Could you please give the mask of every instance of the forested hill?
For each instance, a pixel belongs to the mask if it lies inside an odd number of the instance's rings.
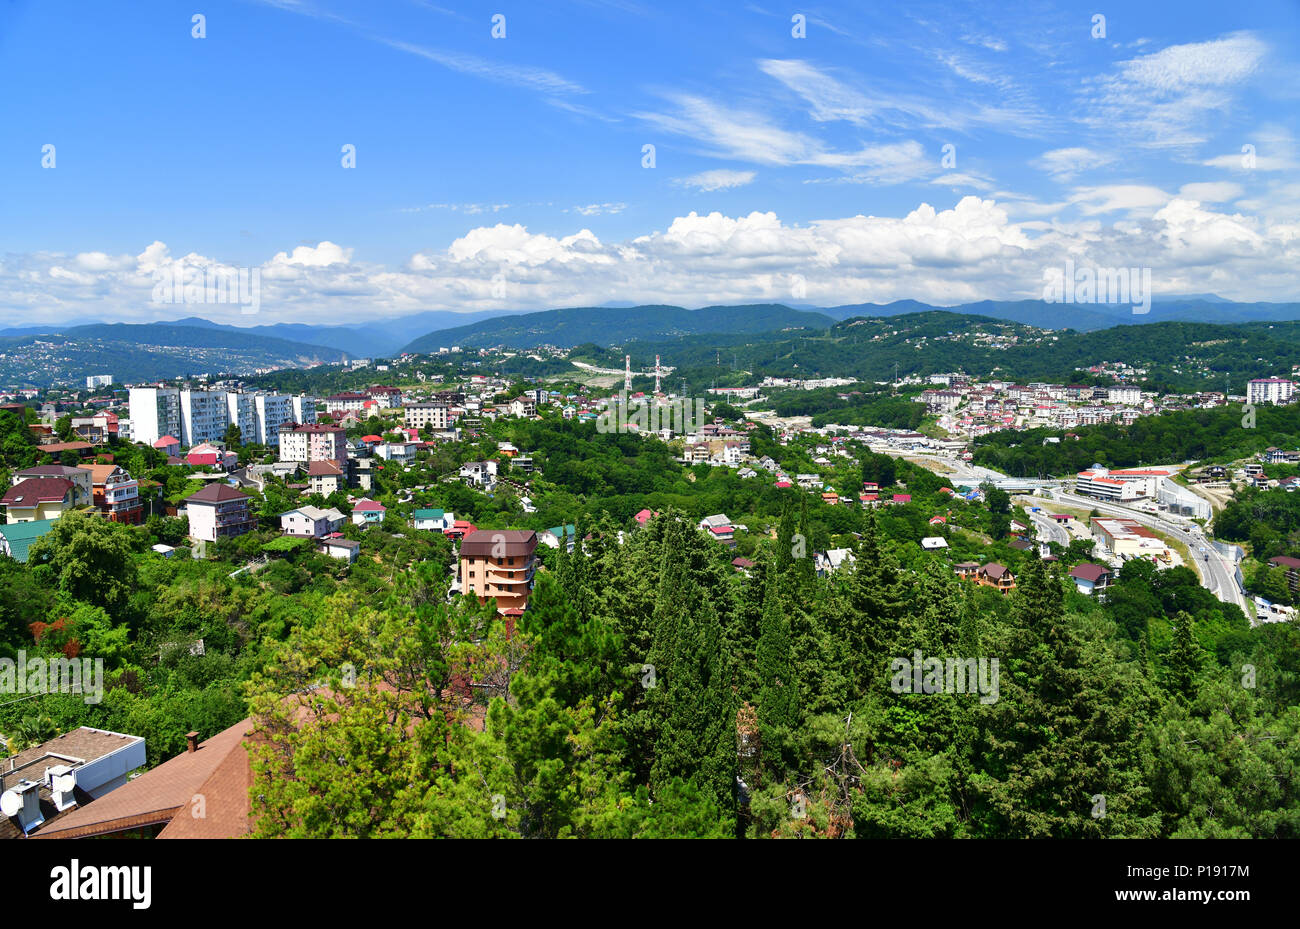
[[[753,334],[796,327],[828,328],[834,321],[824,314],[792,309],[779,303],[738,306],[714,306],[693,310],[667,305],[650,305],[627,308],[599,307],[560,309],[489,320],[458,328],[442,330],[419,337],[406,346],[402,351],[427,352],[455,345],[475,347],[502,346],[513,348],[529,348],[545,344],[567,347],[589,342],[604,346],[624,343],[629,340],[661,340],[686,335],[714,333]]]
[[[1121,362],[1146,371],[1142,385],[1150,389],[1243,391],[1245,379],[1287,373],[1300,362],[1300,321],[1214,325],[1171,322],[1117,327],[1085,333],[1045,330],[986,317],[935,310],[902,316],[852,318],[825,330],[721,336],[689,336],[671,340],[636,342],[625,345],[635,359],[661,354],[664,363],[683,369],[714,367],[720,349],[724,358],[735,357],[737,367],[751,372],[782,376],[823,377],[834,376],[876,381],[901,376],[960,371],[979,376],[1026,381],[1073,382],[1083,377],[1078,371],[1103,362]]]
[[[29,384],[37,387],[83,382],[87,374],[112,373],[118,383],[155,380],[201,373],[247,374],[260,370],[341,362],[350,356],[345,351],[230,329],[157,323],[140,324],[97,324],[70,328],[61,333],[0,339],[0,383]]]

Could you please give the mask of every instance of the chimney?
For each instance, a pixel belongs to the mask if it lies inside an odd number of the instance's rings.
[[[198,746],[198,733],[195,731],[191,731],[186,734],[187,746],[187,753],[192,753],[196,751]]]

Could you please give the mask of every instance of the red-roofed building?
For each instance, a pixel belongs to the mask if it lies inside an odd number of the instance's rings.
[[[376,501],[366,499],[362,499],[353,506],[352,517],[352,523],[359,525],[367,525],[379,523],[383,521],[386,510],[384,506]]]
[[[180,452],[180,443],[178,439],[170,435],[164,435],[152,443],[152,447],[161,451],[168,456],[179,456]]]
[[[10,524],[50,519],[57,519],[73,505],[75,490],[73,482],[61,477],[34,477],[11,486],[0,499],[0,504],[6,508],[6,523]]]
[[[250,510],[250,498],[242,492],[224,483],[211,483],[183,500],[184,514],[189,520],[189,534],[192,539],[214,542],[219,539],[241,535],[256,528],[256,520]]]

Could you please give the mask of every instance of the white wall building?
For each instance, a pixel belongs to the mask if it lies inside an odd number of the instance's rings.
[[[1290,402],[1295,392],[1295,383],[1289,380],[1280,378],[1265,378],[1248,381],[1247,402],[1251,404],[1267,403],[1272,404],[1281,404]]]

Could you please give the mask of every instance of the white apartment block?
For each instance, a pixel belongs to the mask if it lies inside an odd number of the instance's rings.
[[[1140,405],[1142,401],[1141,391],[1140,387],[1129,385],[1117,385],[1107,388],[1107,401],[1112,404],[1135,405]]]
[[[256,418],[256,436],[251,440],[267,446],[279,446],[279,427],[286,422],[302,422],[294,417],[294,397],[278,394],[259,394],[252,396]]]
[[[284,461],[297,461],[301,462],[322,461],[342,462],[346,460],[346,439],[344,431],[341,427],[316,424],[307,424],[279,431],[279,460]]]
[[[300,424],[312,424],[317,422],[316,406],[319,401],[315,398],[300,394],[291,398],[292,408],[292,415],[289,419]]]
[[[242,442],[257,442],[257,414],[253,395],[235,392],[230,392],[225,395],[227,403],[227,411],[229,423],[238,426]]]
[[[133,387],[128,390],[132,440],[150,446],[165,434],[183,441],[180,408],[180,391],[173,388]]]
[[[206,442],[221,442],[230,423],[227,395],[225,391],[182,390],[180,392],[181,432],[178,436],[183,446],[191,446]]]
[[[1280,378],[1266,378],[1249,380],[1247,394],[1247,402],[1251,404],[1267,403],[1272,404],[1282,404],[1290,402],[1295,392],[1295,383],[1289,380]]]
[[[427,428],[437,431],[446,430],[449,426],[448,408],[446,404],[438,403],[417,403],[404,406],[404,424],[406,428],[422,429]]]

